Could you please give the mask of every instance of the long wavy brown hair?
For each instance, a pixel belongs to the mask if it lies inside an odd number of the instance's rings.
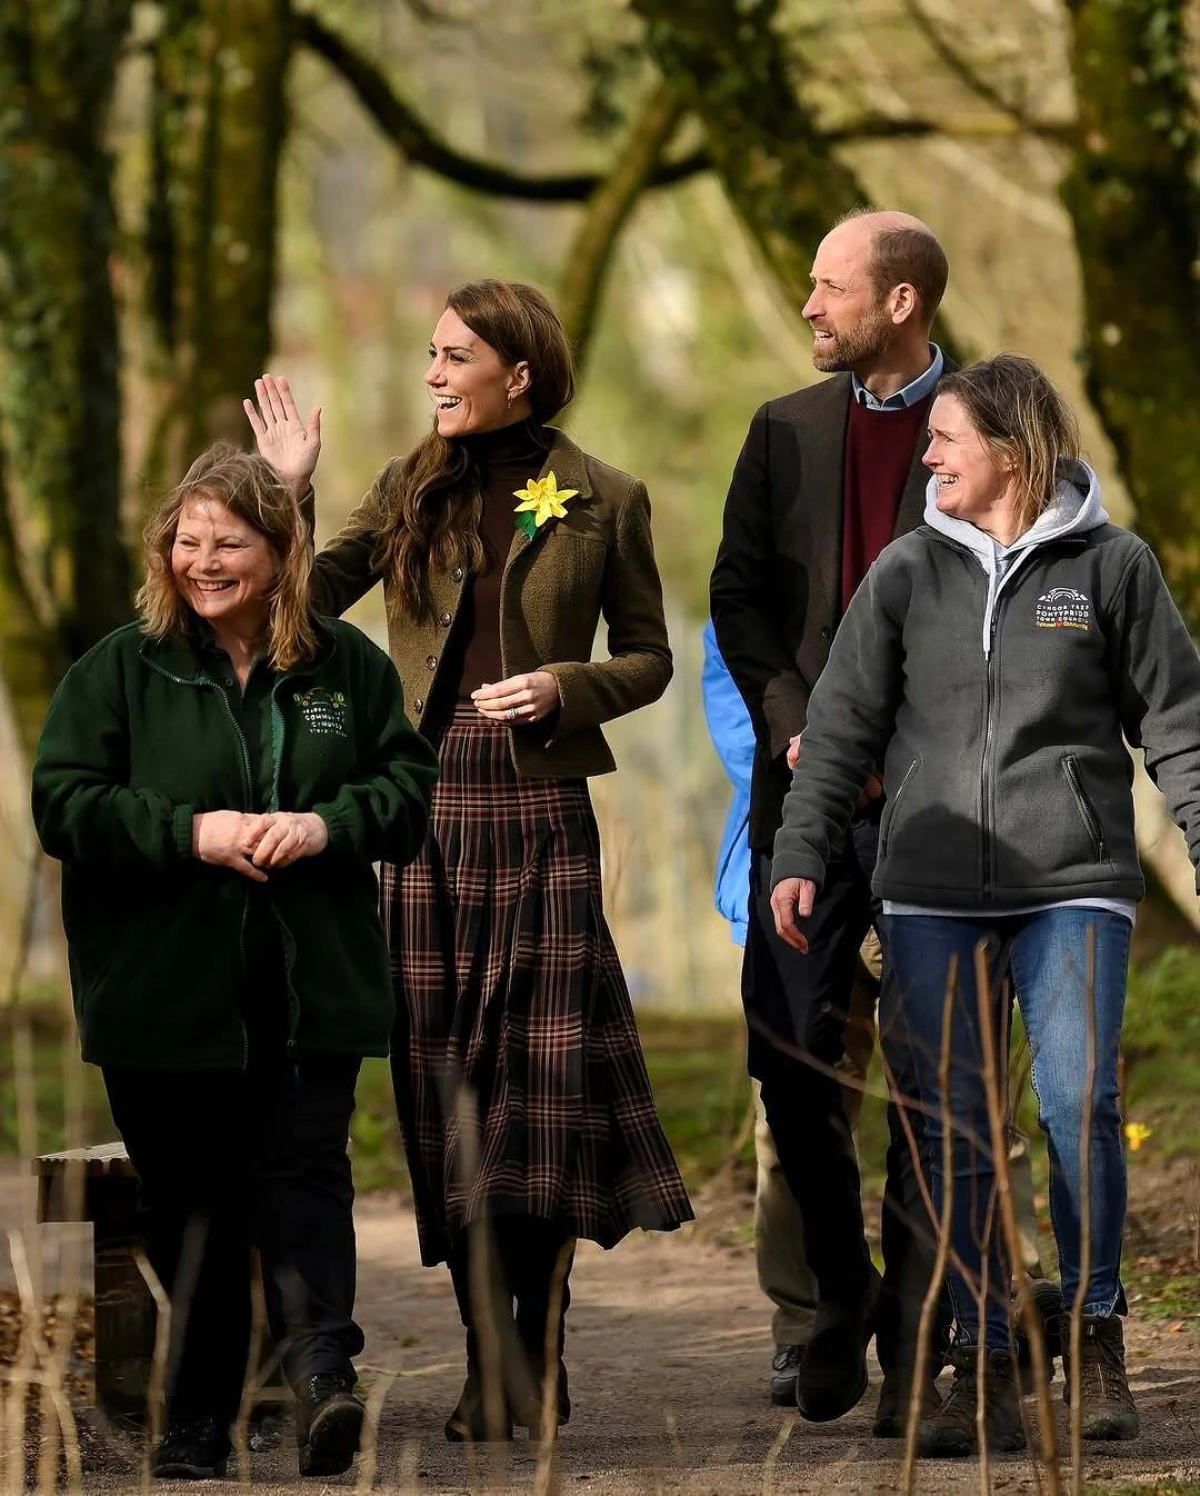
[[[212,500],[221,504],[267,539],[280,564],[270,593],[266,649],[272,668],[285,671],[314,657],[319,645],[318,627],[311,599],[312,548],[308,525],[293,494],[265,459],[228,443],[216,443],[195,460],[180,483],[161,503],[144,530],[146,577],[135,601],[147,635],[156,639],[193,631],[196,617],[178,590],[171,564],[171,555],[182,512],[190,501]]]
[[[426,623],[436,616],[428,580],[430,570],[446,571],[458,566],[477,573],[485,566],[485,553],[478,532],[482,503],[479,473],[468,442],[441,437],[434,420],[433,428],[405,459],[392,465],[381,480],[386,517],[372,560],[376,571],[392,579],[399,608],[413,618]],[[486,280],[463,284],[449,294],[445,303],[474,333],[492,347],[506,366],[527,362],[530,379],[531,424],[539,426],[558,415],[573,399],[575,388],[574,362],[569,341],[554,308],[540,291],[524,283]]]

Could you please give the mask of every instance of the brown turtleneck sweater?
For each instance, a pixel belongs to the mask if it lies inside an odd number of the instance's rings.
[[[480,474],[482,505],[479,532],[486,555],[486,568],[468,580],[438,676],[434,700],[439,716],[452,714],[454,701],[469,701],[472,692],[485,683],[496,683],[504,677],[500,645],[500,587],[515,528],[516,491],[540,474],[550,442],[539,427],[524,422],[465,439]]]

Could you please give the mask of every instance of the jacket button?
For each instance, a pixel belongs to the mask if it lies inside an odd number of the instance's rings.
[[[434,671],[436,669],[438,662],[437,656],[430,654],[432,655],[427,656],[426,663],[427,667],[430,671]]]
[[[447,611],[442,613],[440,620],[442,626],[449,628],[453,620],[451,613]]]
[[[827,641],[831,639],[833,631],[830,627],[826,626],[821,629],[821,638]]]
[[[423,699],[418,697],[414,702],[414,708],[419,713],[423,710],[424,704]]]
[[[452,581],[462,581],[464,574],[462,566],[453,568],[451,575]]]

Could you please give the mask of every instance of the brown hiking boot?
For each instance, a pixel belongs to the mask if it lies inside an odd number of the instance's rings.
[[[965,1344],[953,1349],[949,1358],[955,1374],[952,1385],[940,1408],[930,1417],[921,1421],[918,1436],[918,1454],[927,1457],[953,1457],[970,1455],[978,1451],[976,1415],[979,1384],[979,1348]],[[1021,1405],[1014,1358],[1007,1350],[992,1349],[987,1352],[984,1366],[985,1426],[988,1449],[993,1452],[1018,1451],[1026,1446],[1021,1421]]]
[[[1136,1438],[1140,1431],[1140,1420],[1127,1380],[1121,1319],[1114,1315],[1109,1317],[1083,1316],[1079,1366],[1080,1380],[1082,1436],[1089,1439],[1115,1440]],[[1065,1315],[1060,1326],[1063,1350],[1064,1400],[1070,1406],[1071,1371],[1070,1319]]]
[[[899,1440],[906,1436],[913,1385],[910,1377],[893,1369],[885,1374],[872,1428],[873,1437]],[[927,1377],[922,1381],[920,1389],[920,1419],[929,1421],[940,1407],[941,1399],[932,1378]]]

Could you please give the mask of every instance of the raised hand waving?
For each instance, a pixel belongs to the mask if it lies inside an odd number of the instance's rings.
[[[313,407],[306,423],[300,416],[288,382],[266,373],[255,381],[257,403],[248,399],[242,403],[255,436],[258,450],[300,498],[306,491],[318,461],[321,446],[320,407]]]

